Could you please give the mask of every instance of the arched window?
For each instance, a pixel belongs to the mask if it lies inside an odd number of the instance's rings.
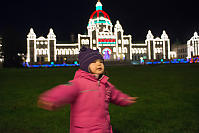
[[[65,55],[65,50],[63,49],[61,49],[61,54],[64,55]]]
[[[98,46],[99,52],[101,52],[101,48],[99,47]]]
[[[73,54],[71,49],[67,49],[69,50],[69,55],[72,55]]]
[[[127,48],[125,46],[123,49],[123,53],[127,53]]]
[[[67,55],[71,54],[69,53],[69,49],[66,49],[66,55]]]
[[[58,55],[61,55],[61,51],[62,50],[58,49]]]
[[[42,55],[46,55],[46,53],[45,49],[42,49]]]
[[[116,52],[116,47],[113,47],[113,52]]]

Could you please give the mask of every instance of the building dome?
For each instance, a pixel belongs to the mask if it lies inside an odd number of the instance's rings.
[[[105,11],[101,10],[97,10],[95,11],[91,14],[90,19],[94,19],[103,17],[109,19],[110,21],[110,17],[109,16]]]
[[[109,15],[104,11],[102,9],[102,5],[100,1],[98,0],[97,4],[96,5],[96,9],[91,15],[89,21],[88,26],[92,26],[90,25],[95,26],[97,24],[103,24],[112,25],[112,23],[111,23]]]

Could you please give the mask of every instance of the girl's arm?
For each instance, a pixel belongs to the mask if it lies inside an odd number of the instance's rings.
[[[39,96],[38,105],[40,107],[44,109],[50,110],[54,110],[58,108],[62,107],[67,104],[71,104],[76,98],[78,94],[78,90],[77,83],[73,82],[75,81],[69,81],[70,84],[64,85],[59,85],[43,93]]]
[[[135,99],[136,101],[136,97],[131,97],[126,94],[125,94],[122,92],[118,90],[111,84],[109,84],[109,85],[111,89],[111,93],[112,91],[111,96],[111,103],[121,106],[127,106],[131,104],[136,102]]]

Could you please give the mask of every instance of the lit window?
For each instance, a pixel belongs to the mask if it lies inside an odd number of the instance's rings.
[[[101,48],[99,46],[98,48],[99,52],[101,52]]]
[[[45,49],[46,54],[48,54],[48,49]]]
[[[65,55],[65,51],[66,50],[62,49],[61,50],[62,55]]]
[[[69,55],[69,50],[67,48],[66,53],[66,55]]]
[[[121,47],[119,47],[119,53],[121,53]]]
[[[61,55],[61,50],[59,48],[58,53],[58,55]]]
[[[81,44],[84,44],[84,39],[82,39],[81,42]]]
[[[127,48],[125,48],[127,47],[123,48],[123,53],[127,53]]]
[[[97,43],[96,42],[96,40],[93,40],[93,44]]]
[[[113,47],[113,52],[116,52],[116,47]]]
[[[114,53],[114,59],[116,59],[116,55]]]
[[[39,49],[39,55],[42,55],[42,51],[43,50]]]
[[[118,43],[121,44],[121,40],[119,38]]]
[[[127,39],[125,39],[124,42],[124,44],[129,44],[129,40]]]
[[[87,39],[86,38],[85,44],[89,44],[89,40]]]
[[[46,55],[46,51],[47,50],[43,49],[43,55]]]
[[[136,48],[135,51],[136,55],[138,52],[138,50]]]

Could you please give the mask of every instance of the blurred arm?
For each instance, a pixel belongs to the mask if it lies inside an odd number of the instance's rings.
[[[54,110],[58,108],[63,107],[64,105],[73,103],[73,102],[76,98],[78,94],[78,88],[75,82],[69,82],[72,84],[64,85],[59,85],[43,93],[39,96],[38,105],[41,108],[49,110]]]
[[[110,84],[111,90],[112,91],[111,96],[111,103],[121,106],[127,106],[131,104],[133,103],[131,101],[130,103],[129,96],[128,95],[123,93],[115,88],[112,84]]]

